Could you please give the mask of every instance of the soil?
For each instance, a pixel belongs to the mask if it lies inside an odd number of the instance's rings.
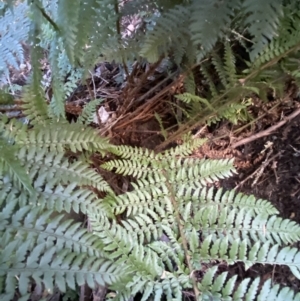
[[[248,144],[241,146],[236,149],[231,149],[225,142],[221,148],[217,143],[213,141],[214,136],[220,135],[216,129],[211,133],[207,133],[203,136],[209,136],[210,142],[199,150],[196,155],[199,157],[206,157],[214,159],[229,158],[234,158],[237,173],[234,177],[225,180],[221,182],[221,186],[227,189],[235,189],[240,192],[248,194],[252,194],[259,198],[269,200],[279,211],[281,217],[291,219],[298,223],[300,223],[300,140],[299,134],[300,124],[300,117],[299,115],[291,121],[272,133],[268,136],[258,139]],[[238,273],[241,280],[247,277],[260,277],[265,280],[271,278],[273,284],[277,284],[286,285],[299,291],[300,281],[296,279],[288,268],[280,266],[256,265],[245,272],[243,264],[237,264],[233,267],[228,268],[224,268],[231,273]],[[264,128],[269,126],[270,120],[258,126]],[[294,245],[299,248],[300,242]],[[298,101],[294,103],[297,105]],[[239,138],[242,139],[243,135]]]

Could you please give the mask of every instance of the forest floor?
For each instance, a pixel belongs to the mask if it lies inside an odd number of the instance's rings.
[[[228,189],[234,188],[238,191],[271,201],[278,210],[283,218],[289,218],[300,224],[300,113],[299,109],[300,105],[297,89],[291,85],[286,88],[285,95],[265,102],[253,96],[252,104],[249,108],[249,114],[253,117],[247,122],[233,125],[226,121],[222,121],[210,127],[204,124],[191,130],[195,137],[207,138],[207,142],[193,153],[192,157],[217,159],[228,158],[234,158],[237,175],[218,184]],[[112,83],[116,69],[106,64],[106,78],[100,79],[98,88],[94,79],[90,79],[90,87],[85,89],[69,100],[69,105],[76,99],[88,98],[92,91],[98,97],[104,94],[106,100],[104,104],[107,112],[116,112],[114,118],[101,128],[100,132],[110,137],[112,142],[119,144],[126,144],[158,150],[164,141],[166,134],[156,118],[155,113],[161,114],[161,123],[165,128],[169,127],[171,133],[178,129],[178,117],[171,113],[171,106],[167,104],[174,101],[174,94],[181,92],[181,84],[174,79],[165,77],[158,74],[158,79],[150,81],[147,75],[137,73],[126,88],[120,89]],[[230,268],[229,272],[238,273],[242,279],[247,276],[259,276],[265,279],[272,278],[273,283],[290,286],[299,291],[300,281],[293,276],[289,269],[284,267],[256,265],[249,270],[245,272],[242,264],[237,264]],[[136,84],[136,77],[143,78]],[[132,105],[133,98],[138,104]],[[124,184],[120,182],[116,187]],[[101,75],[105,76],[105,70]],[[162,80],[166,82],[161,85]]]
[[[192,134],[198,137],[207,138],[207,142],[194,153],[193,157],[218,159],[225,158],[234,158],[237,174],[233,177],[220,183],[223,187],[237,190],[260,198],[269,200],[280,212],[282,217],[291,219],[300,224],[300,116],[298,112],[300,105],[297,92],[294,87],[288,87],[283,98],[274,98],[267,102],[262,101],[253,96],[252,104],[249,108],[249,113],[252,117],[250,121],[233,125],[226,121],[222,121],[210,127],[204,124],[192,130]],[[69,119],[75,119],[81,111],[83,106],[91,99],[100,98],[104,100],[92,126],[99,129],[100,134],[109,137],[114,144],[125,144],[156,149],[164,142],[164,131],[154,113],[161,115],[161,124],[171,132],[178,129],[177,117],[169,103],[174,101],[174,95],[180,92],[181,84],[173,77],[158,72],[150,74],[147,70],[142,71],[137,68],[132,71],[136,73],[123,85],[117,82],[117,77],[119,70],[118,66],[107,64],[101,64],[96,67],[92,76],[86,83],[78,83],[77,87],[67,100],[66,109]],[[300,283],[287,268],[256,265],[246,272],[239,263],[229,269],[236,272],[242,277],[249,276],[259,276],[265,279],[272,278],[274,283],[294,287],[298,292]],[[11,83],[18,83],[18,75],[12,73]],[[45,94],[51,94],[51,90],[47,90]],[[115,186],[121,187],[123,183],[119,183]]]

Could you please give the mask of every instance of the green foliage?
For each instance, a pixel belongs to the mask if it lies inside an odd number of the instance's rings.
[[[94,121],[97,108],[98,105],[104,100],[100,99],[95,99],[93,100],[92,100],[84,106],[83,110],[77,121],[77,123],[88,124],[92,123]]]
[[[155,2],[146,0],[135,6],[135,1],[127,1],[121,5],[118,1],[79,0],[73,1],[68,0],[46,1],[34,0],[27,4],[11,1],[10,9],[2,4],[3,15],[0,21],[5,32],[1,35],[2,42],[1,55],[4,72],[8,72],[7,64],[17,67],[17,62],[23,60],[21,43],[26,42],[41,46],[48,51],[51,66],[53,95],[49,109],[50,115],[60,120],[65,119],[64,102],[79,79],[88,75],[88,71],[98,60],[108,60],[130,65],[134,60],[145,59],[153,63],[163,56],[171,57],[180,69],[187,70],[204,58],[210,59],[200,66],[203,77],[210,89],[210,95],[197,95],[207,100],[205,106],[193,103],[188,117],[200,119],[208,116],[212,123],[224,117],[234,122],[247,119],[246,114],[240,114],[240,118],[229,118],[237,111],[247,109],[245,105],[233,106],[252,93],[262,94],[259,90],[268,75],[263,70],[273,65],[287,54],[297,49],[299,42],[299,16],[297,4],[289,1],[265,1],[263,7],[258,0],[210,1],[174,1],[164,0]],[[238,38],[250,60],[248,74],[240,74],[236,64],[237,59],[231,48]],[[129,36],[123,27],[124,21],[138,16],[141,20],[141,25]],[[284,62],[281,72],[287,73],[298,80],[297,65],[295,61]],[[190,72],[188,83],[186,81],[187,92],[193,94],[199,89],[192,84],[193,78]],[[270,87],[274,77],[281,76],[277,72],[272,79],[267,78],[266,87]],[[220,53],[218,45],[220,41],[224,46]],[[245,46],[245,40],[251,41],[251,46]],[[212,66],[218,78],[211,75]],[[245,78],[247,82],[241,85],[239,80]],[[38,91],[33,91],[28,95],[35,95]],[[243,57],[243,65],[248,57]],[[33,86],[37,89],[37,81]],[[37,68],[36,61],[33,70]],[[209,102],[212,107],[206,107]],[[220,80],[221,85],[216,84]],[[29,9],[32,14],[28,14]]]
[[[28,7],[25,3],[21,3],[12,10],[8,9],[4,10],[5,13],[1,16],[0,14],[0,43],[1,47],[0,58],[0,72],[8,72],[8,66],[10,65],[19,70],[19,65],[24,62],[24,52],[23,47],[21,43],[27,40],[30,26],[30,21],[27,16],[28,12]],[[4,3],[0,3],[0,9],[4,7]]]
[[[218,260],[232,264],[243,261],[246,269],[257,263],[287,265],[296,277],[300,279],[300,251],[290,246],[300,239],[300,226],[294,222],[277,216],[278,212],[269,202],[249,196],[207,186],[230,176],[235,172],[232,160],[200,160],[187,157],[206,140],[200,139],[193,140],[187,135],[182,145],[159,154],[146,150],[124,146],[111,146],[91,129],[86,128],[81,124],[56,123],[52,120],[29,127],[16,121],[9,121],[3,117],[0,125],[1,141],[0,224],[1,300],[12,300],[16,289],[24,301],[30,298],[30,287],[33,282],[43,286],[50,294],[56,288],[63,292],[85,283],[93,289],[96,284],[106,285],[115,292],[117,300],[124,300],[141,292],[145,301],[150,297],[180,300],[185,292],[193,290],[196,295],[200,291],[199,300],[206,300],[212,296],[217,300],[243,298],[264,298],[266,292],[259,289],[262,284],[269,293],[274,295],[274,300],[280,300],[282,294],[288,294],[291,300],[298,298],[289,288],[281,288],[259,279],[246,279],[241,282],[235,277],[228,277],[227,273],[218,273]],[[103,152],[110,151],[122,158],[107,162],[101,167],[125,175],[133,175],[136,179],[131,185],[132,189],[117,196],[99,174],[75,156],[72,161],[64,155],[70,150],[74,153],[96,151]],[[86,214],[93,232],[88,232],[80,223],[72,221],[68,215],[73,212]],[[201,280],[196,280],[192,275],[208,262],[211,266]],[[97,196],[96,191],[107,193],[102,199]]]
[[[195,76],[190,72],[186,81],[187,93],[178,96],[179,100],[190,106],[189,117],[193,118],[202,112],[209,124],[225,118],[235,123],[247,117],[241,113],[249,103],[237,104],[236,100],[244,98],[250,93],[260,93],[256,85],[264,79],[273,80],[264,71],[271,66],[295,78],[300,78],[294,63],[298,61],[299,27],[299,12],[287,1],[267,1],[262,6],[255,0],[235,1],[142,1],[140,8],[135,1],[127,1],[121,6],[117,0],[70,0],[46,1],[32,0],[27,5],[18,1],[9,1],[8,6],[1,5],[1,59],[0,64],[8,73],[8,65],[16,66],[23,60],[21,42],[31,42],[32,75],[24,94],[22,108],[29,121],[29,126],[0,116],[0,300],[30,300],[32,283],[38,284],[51,293],[57,288],[61,291],[75,290],[84,283],[94,289],[97,284],[107,286],[117,300],[128,300],[141,293],[141,300],[181,300],[191,293],[198,300],[299,300],[300,296],[287,287],[272,285],[270,279],[241,279],[219,269],[219,262],[231,265],[241,261],[247,269],[256,264],[285,265],[300,280],[300,251],[293,245],[300,240],[300,225],[290,220],[279,217],[278,212],[268,201],[238,193],[214,188],[214,183],[231,176],[235,172],[233,160],[200,160],[189,157],[205,140],[185,136],[181,145],[158,154],[150,150],[124,146],[113,146],[88,125],[99,101],[95,100],[88,104],[76,123],[70,124],[65,120],[64,102],[76,83],[100,57],[125,63],[141,58],[154,62],[162,56],[171,56],[180,68],[185,69],[206,57],[200,68],[202,78],[209,89],[201,93],[194,84]],[[105,162],[100,168],[133,178],[128,190],[118,196],[92,166],[81,159],[95,152],[105,155],[109,152],[119,158]],[[238,57],[233,52],[232,31],[237,18],[253,42],[249,54],[251,67],[242,76],[237,67]],[[48,107],[41,84],[40,58],[48,50],[52,74],[53,97]],[[122,18],[144,14],[152,23],[130,35],[123,35]],[[87,216],[90,230],[73,219],[82,213]],[[25,25],[19,30],[12,30],[16,24]],[[196,276],[198,271],[203,272],[203,277]]]

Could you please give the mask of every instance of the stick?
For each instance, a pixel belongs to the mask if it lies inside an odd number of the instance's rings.
[[[237,142],[232,145],[232,148],[236,148],[237,147],[251,142],[258,139],[269,135],[276,130],[300,114],[300,108],[298,108],[291,114],[286,117],[281,121],[267,129],[251,136],[241,140]]]

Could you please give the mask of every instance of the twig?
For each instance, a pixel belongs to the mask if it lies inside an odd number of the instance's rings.
[[[251,186],[252,187],[255,185],[259,178],[262,174],[267,165],[273,160],[280,155],[282,154],[280,152],[273,156],[269,159],[268,158],[270,154],[270,152],[267,156],[265,160],[262,164],[261,166],[248,176],[235,187],[234,189],[236,189],[243,185],[244,183],[256,175],[257,175],[256,179],[253,182]]]
[[[298,108],[291,114],[287,116],[281,121],[267,129],[251,136],[241,140],[237,142],[232,145],[232,148],[235,148],[242,145],[247,144],[253,141],[258,139],[269,135],[276,130],[300,114],[300,108]]]
[[[140,102],[147,98],[152,93],[156,90],[163,84],[168,80],[171,78],[173,78],[177,73],[178,75],[178,71],[176,71],[172,73],[171,74],[161,81],[156,85],[136,100],[136,102]]]

